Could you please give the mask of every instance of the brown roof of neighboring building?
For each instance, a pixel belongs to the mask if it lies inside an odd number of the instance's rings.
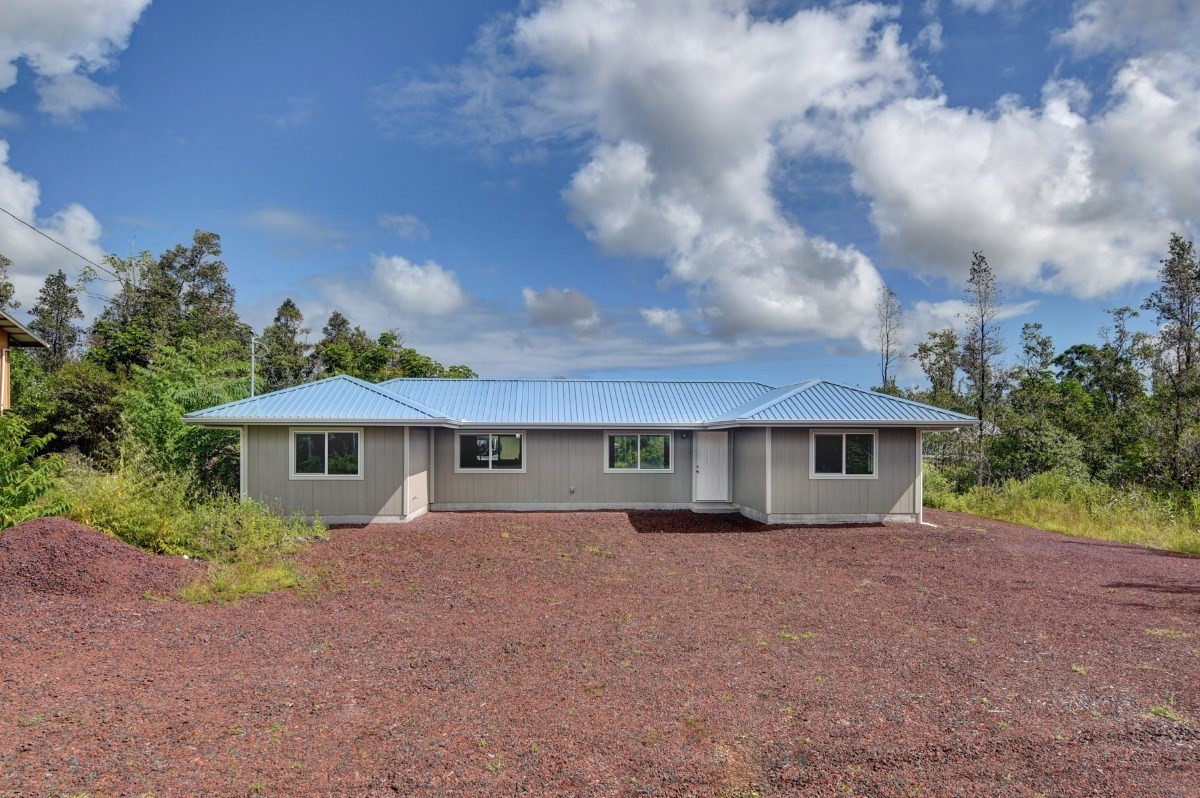
[[[0,328],[8,333],[10,346],[38,348],[47,348],[48,344],[31,331],[0,309]]]

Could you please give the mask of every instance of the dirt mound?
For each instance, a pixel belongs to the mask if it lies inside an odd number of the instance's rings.
[[[199,564],[178,558],[152,555],[96,530],[63,518],[44,518],[29,521],[0,533],[0,594],[34,593],[70,596],[86,596],[99,594],[141,596],[147,592],[166,593],[177,588],[198,572]]]

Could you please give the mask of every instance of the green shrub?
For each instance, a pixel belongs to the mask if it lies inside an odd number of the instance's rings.
[[[296,585],[300,580],[287,555],[295,552],[308,541],[326,536],[325,526],[317,520],[298,517],[284,518],[262,502],[242,501],[227,495],[210,496],[184,477],[160,472],[142,458],[122,459],[114,473],[103,473],[80,461],[73,464],[62,477],[61,493],[70,498],[69,518],[108,533],[139,548],[156,553],[182,555],[211,563],[207,580],[190,585],[182,594],[191,601],[226,601]]]
[[[43,504],[53,515],[67,508],[63,501],[44,503],[42,497],[54,488],[56,476],[63,470],[63,460],[55,455],[35,459],[38,452],[46,446],[52,435],[29,436],[29,427],[19,416],[9,414],[0,416],[0,530],[43,514]]]
[[[1075,472],[1052,472],[1036,474],[1024,480],[1007,480],[996,486],[973,487],[957,495],[936,484],[931,500],[928,477],[926,483],[926,505],[960,511],[1077,536],[1117,541],[1200,555],[1200,491],[1157,492],[1143,487],[1118,487],[1090,479]]]

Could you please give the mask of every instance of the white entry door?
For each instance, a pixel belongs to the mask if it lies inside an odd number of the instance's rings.
[[[724,431],[700,431],[695,433],[694,458],[694,501],[729,501],[728,433]]]

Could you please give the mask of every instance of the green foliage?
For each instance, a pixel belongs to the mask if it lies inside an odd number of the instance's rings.
[[[55,486],[55,479],[64,466],[60,457],[52,456],[34,459],[49,441],[51,436],[30,436],[27,423],[15,414],[0,415],[0,530],[44,514],[58,514],[66,508],[65,503],[60,501],[41,506],[38,501]]]
[[[287,298],[278,308],[272,324],[265,328],[261,337],[262,350],[261,363],[262,391],[267,392],[300,384],[308,378],[310,370],[309,351],[313,348],[304,338],[311,330],[303,326],[303,314],[291,299]]]
[[[15,289],[10,277],[10,268],[13,262],[0,252],[0,310],[17,308],[21,305],[14,298]]]
[[[112,473],[105,473],[78,461],[63,475],[60,494],[70,498],[69,518],[111,534],[128,543],[151,552],[187,556],[212,563],[207,580],[191,584],[182,595],[191,601],[227,601],[297,584],[301,578],[286,555],[295,552],[307,541],[325,536],[325,527],[314,519],[284,518],[260,502],[242,502],[230,495],[209,496],[185,476],[163,472],[142,456],[123,460]]]
[[[37,302],[32,309],[30,328],[49,346],[34,351],[46,370],[53,372],[74,356],[83,334],[83,328],[75,322],[85,318],[78,301],[79,288],[69,285],[65,274],[61,269],[47,277],[39,293]]]
[[[203,343],[186,339],[178,349],[164,346],[156,350],[153,368],[135,367],[131,386],[126,390],[123,423],[131,442],[147,455],[156,469],[170,473],[189,474],[209,493],[233,493],[237,491],[239,470],[238,435],[232,431],[207,429],[183,423],[182,416],[187,412],[246,397],[248,393],[248,363],[238,358],[239,351],[230,342]]]
[[[320,377],[345,374],[374,382],[400,377],[436,377],[469,378],[479,376],[466,365],[455,365],[448,368],[432,358],[404,345],[402,337],[393,330],[382,333],[377,340],[372,340],[360,326],[351,327],[348,319],[335,309],[323,330],[323,338],[313,347],[310,372]]]
[[[35,434],[54,434],[51,450],[61,452],[74,450],[102,464],[111,462],[116,457],[122,426],[121,417],[125,398],[123,393],[125,382],[99,365],[88,361],[65,363],[55,372],[48,374],[39,367],[26,366],[21,381],[21,391],[14,390],[15,398],[14,410],[28,420]]]
[[[945,490],[934,470],[926,469],[925,496],[928,505],[1027,525],[1076,536],[1125,542],[1192,554],[1200,555],[1200,491],[1161,492],[1139,487],[1116,487],[1076,474],[1049,472],[1034,475],[1024,480],[1008,480],[991,487],[974,487],[961,494]]]

